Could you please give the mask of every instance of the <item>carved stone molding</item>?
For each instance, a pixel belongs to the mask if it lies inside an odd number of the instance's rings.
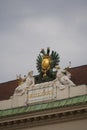
[[[37,126],[50,124],[55,123],[66,122],[74,120],[87,119],[87,105],[80,105],[76,106],[62,108],[50,109],[48,110],[38,111],[31,113],[24,114],[20,115],[5,117],[1,119],[0,120],[0,129],[4,130],[8,129],[6,130],[13,130],[30,127],[35,127]]]

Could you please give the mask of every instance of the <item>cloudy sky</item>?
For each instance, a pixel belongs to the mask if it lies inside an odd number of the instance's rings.
[[[55,50],[60,56],[60,66],[63,68],[67,66],[70,60],[73,68],[74,67],[79,66],[87,64],[87,0],[0,0],[0,82],[5,82],[16,79],[16,74],[27,75],[27,74],[30,70],[34,70],[34,74],[37,74],[36,63],[36,59],[41,49],[42,48],[47,49],[45,48],[50,47],[51,50]]]

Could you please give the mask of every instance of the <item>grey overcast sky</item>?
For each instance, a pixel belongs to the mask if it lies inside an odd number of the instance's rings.
[[[34,74],[37,74],[36,63],[36,59],[41,49],[42,48],[47,49],[45,48],[50,47],[50,49],[55,51],[59,53],[60,57],[60,66],[63,68],[67,66],[70,60],[73,68],[74,67],[79,66],[87,64],[87,0],[0,0],[0,82],[5,82],[16,79],[16,74],[21,74],[22,76],[27,75],[27,74],[30,70],[34,70]]]

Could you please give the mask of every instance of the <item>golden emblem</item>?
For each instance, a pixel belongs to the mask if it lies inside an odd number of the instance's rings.
[[[51,54],[50,52],[50,48],[48,46],[46,51],[43,49],[41,49],[40,53],[37,58],[36,61],[37,61],[36,65],[38,66],[36,66],[39,73],[39,81],[43,80],[41,81],[45,80],[43,81],[47,80],[46,81],[50,79],[54,79],[55,75],[54,71],[52,70],[54,69],[57,64],[58,66],[59,60],[60,62],[59,58],[59,54],[56,52],[52,50]],[[44,77],[46,78],[43,78]]]
[[[50,64],[51,60],[50,56],[44,56],[42,60],[42,72],[44,73],[43,76],[46,76],[46,72],[50,69]]]

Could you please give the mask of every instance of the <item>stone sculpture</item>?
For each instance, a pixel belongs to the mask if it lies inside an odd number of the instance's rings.
[[[25,80],[25,82],[21,83],[15,90],[14,95],[21,95],[25,93],[26,89],[32,89],[30,88],[34,87],[35,82],[34,84],[34,82],[33,71],[30,71],[27,76]]]
[[[62,89],[61,90],[65,88],[67,86],[75,86],[75,85],[70,79],[71,74],[67,71],[67,69],[62,70],[58,67],[56,67],[56,71],[57,71],[56,75],[56,79],[52,81],[47,82],[38,84],[35,84],[34,78],[33,75],[33,71],[30,71],[26,77],[25,81],[21,84],[15,89],[14,95],[21,95],[25,93],[26,93],[27,90],[30,90],[36,88],[40,88],[45,86],[45,87],[49,86],[53,86],[54,87],[55,86],[60,88],[58,89]]]

